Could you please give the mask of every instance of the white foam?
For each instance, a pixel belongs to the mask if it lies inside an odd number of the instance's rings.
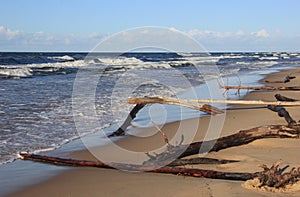
[[[48,57],[46,58],[51,59],[59,61],[70,61],[74,60],[74,58],[67,55],[63,55],[65,56],[56,56],[52,57]]]
[[[107,65],[121,65],[136,64],[140,64],[144,63],[144,62],[134,57],[126,58],[128,57],[124,57],[120,56],[122,57],[112,58],[98,58],[97,60]]]
[[[20,67],[22,68],[12,68],[0,69],[0,75],[4,76],[15,77],[28,77],[32,76],[32,70],[29,68],[23,67],[25,68]]]
[[[251,62],[247,62],[239,61],[234,64],[241,65],[249,65],[250,63]]]
[[[298,56],[298,53],[289,53],[290,56]]]
[[[193,53],[176,53],[179,55],[183,57],[189,57],[193,56]]]
[[[42,149],[38,149],[33,151],[32,153],[35,154],[43,152],[46,152],[54,150],[60,147],[59,145],[55,145],[55,146]]]
[[[35,69],[40,72],[55,72],[61,68],[77,68],[89,65],[83,60],[76,60],[78,61],[66,62],[49,63],[35,64],[30,64],[18,65],[10,66],[0,65],[0,75],[4,76],[15,77],[29,77],[33,75],[33,70],[31,69]]]
[[[263,60],[277,60],[280,58],[276,56],[271,56],[273,57],[261,57],[258,59]]]

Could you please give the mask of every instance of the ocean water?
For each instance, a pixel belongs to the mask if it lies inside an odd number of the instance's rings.
[[[238,84],[238,76],[246,76],[276,67],[280,68],[300,66],[300,53],[283,53],[213,53],[208,56],[203,54],[191,53],[129,53],[118,55],[114,54],[60,53],[0,53],[0,160],[0,164],[12,161],[17,158],[17,153],[22,151],[37,152],[54,149],[73,140],[90,133],[101,132],[113,132],[127,115],[132,106],[122,104],[128,97],[137,96],[177,96],[185,98],[187,90],[200,85],[211,79],[219,77],[226,81],[227,77],[235,78]],[[83,132],[78,132],[74,120],[79,117],[94,118],[84,112],[90,110],[83,105],[79,108],[83,110],[74,112],[74,102],[77,98],[74,94],[74,85],[77,79],[87,85],[75,91],[90,94],[94,97],[93,106],[98,123],[96,128],[88,128]],[[135,120],[135,124],[141,126],[149,126],[149,113],[144,112]],[[199,116],[199,112],[192,112],[187,110],[182,117],[170,116],[166,122],[178,119]],[[89,81],[97,79],[95,87],[89,87]],[[157,113],[151,119],[160,119]]]

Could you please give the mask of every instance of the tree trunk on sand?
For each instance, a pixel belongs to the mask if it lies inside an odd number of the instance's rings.
[[[155,103],[166,104],[172,104],[177,103],[183,106],[186,106],[182,104],[184,103],[188,103],[193,106],[197,106],[198,107],[194,109],[201,110],[202,105],[199,104],[203,103],[224,104],[228,104],[249,105],[271,105],[292,106],[300,106],[300,102],[294,102],[274,101],[276,102],[271,101],[251,100],[215,100],[207,99],[191,100],[179,99],[175,98],[157,97],[150,97],[146,98],[129,98],[128,100],[128,104],[151,104]],[[217,112],[222,112],[222,110],[221,110]]]
[[[188,145],[187,149],[178,157],[181,158],[191,155],[199,154],[200,146],[209,146],[213,143],[215,143],[211,149],[207,151],[209,152],[222,150],[230,147],[244,145],[259,139],[268,138],[298,138],[300,131],[300,125],[289,127],[278,125],[259,127],[247,130],[244,130],[232,135],[220,138],[215,141],[197,142],[187,145],[174,146],[172,151],[167,151],[158,155],[154,158],[152,157],[142,165],[138,165],[115,163],[110,163],[106,164],[99,161],[91,161],[67,159],[37,155],[25,153],[20,153],[21,158],[25,160],[31,160],[59,165],[85,166],[89,167],[110,168],[120,168],[130,170],[136,170],[160,173],[181,174],[186,176],[201,177],[220,179],[239,180],[247,180],[258,176],[260,173],[232,173],[198,169],[173,167],[167,166],[152,170],[154,161],[159,161],[165,158],[169,158],[170,154],[174,154],[174,152],[180,151]]]
[[[155,173],[163,173],[181,175],[185,176],[198,177],[212,178],[217,179],[240,180],[246,180],[251,179],[258,176],[259,173],[245,173],[227,172],[223,172],[211,170],[197,169],[192,168],[172,167],[167,166],[155,169],[151,166],[136,165],[122,164],[116,164],[116,163],[108,165],[99,161],[88,161],[68,159],[64,159],[56,157],[52,157],[25,153],[20,153],[21,158],[24,160],[31,160],[39,162],[55,164],[56,165],[61,165],[91,167],[105,168],[109,168],[113,169],[118,167],[124,169],[138,171],[136,170]]]

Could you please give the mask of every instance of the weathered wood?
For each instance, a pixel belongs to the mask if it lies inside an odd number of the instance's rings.
[[[151,166],[137,165],[130,164],[112,163],[106,164],[99,161],[88,161],[69,159],[65,159],[54,157],[39,155],[24,153],[20,153],[21,159],[26,160],[32,160],[37,162],[50,163],[56,165],[67,165],[87,167],[110,168],[112,169],[115,168],[126,170],[142,171],[156,173],[163,173],[179,175],[195,177],[199,177],[219,179],[236,180],[247,180],[252,179],[258,176],[260,172],[256,173],[251,173],[229,172],[223,172],[211,170],[207,170],[201,169],[191,168],[171,167],[167,166],[155,169]]]
[[[277,112],[279,117],[284,117],[289,126],[296,125],[296,121],[292,118],[287,110],[282,106],[269,105],[266,107],[272,111]],[[281,95],[280,94],[276,94],[275,97],[278,101],[285,100],[285,101],[287,100],[291,102],[297,102],[294,99],[288,98]]]
[[[245,180],[252,179],[259,176],[262,172],[252,173],[232,173],[209,170],[186,168],[173,167],[167,166],[156,169],[154,170],[156,162],[147,162],[142,165],[137,165],[117,163],[105,163],[98,161],[92,161],[67,159],[24,153],[20,153],[21,158],[25,160],[31,160],[59,165],[86,166],[90,167],[109,168],[116,168],[125,170],[142,171],[147,171],[157,173],[181,174],[182,175],[196,177],[202,177],[218,179],[239,180]],[[290,127],[279,125],[272,125],[270,126],[259,127],[247,130],[243,130],[235,134],[210,141],[202,142],[196,142],[189,145],[180,145],[172,148],[172,151],[182,151],[182,148],[187,148],[178,158],[201,153],[205,153],[200,151],[202,146],[209,146],[213,143],[215,143],[210,150],[204,150],[208,152],[223,150],[230,147],[244,145],[259,139],[266,138],[299,138],[300,126],[298,125]],[[162,159],[170,156],[170,152],[164,152],[164,153],[156,155],[156,158]],[[189,160],[181,160],[184,162]]]
[[[269,168],[265,165],[264,164],[260,166],[265,170],[263,172],[259,174],[257,178],[259,179],[260,183],[260,187],[265,186],[280,188],[285,186],[288,184],[292,184],[298,181],[300,177],[300,168],[295,168],[295,167],[290,170],[290,172],[282,173],[289,167],[287,166],[283,168],[279,168],[279,166],[280,162],[278,162],[274,164]]]
[[[266,106],[272,111],[277,112],[279,117],[284,117],[289,126],[296,125],[296,121],[292,118],[287,110],[282,106],[279,106],[270,105]]]
[[[198,154],[202,154],[208,152],[218,151],[232,147],[248,144],[256,140],[267,138],[299,138],[300,130],[300,125],[295,125],[290,127],[282,125],[270,125],[268,126],[263,126],[254,128],[247,130],[242,130],[237,133],[214,140],[207,141],[195,142],[189,145],[182,145],[178,147],[178,152],[182,152],[178,158],[182,158],[188,156]],[[169,152],[164,152],[156,156],[162,158],[168,157]],[[211,147],[208,151],[206,148],[201,149],[201,147]],[[185,152],[181,151],[185,149]],[[175,152],[171,154],[176,154]],[[211,148],[212,143],[213,145]]]
[[[291,81],[291,80],[297,78],[295,76],[291,76],[290,75],[286,76],[283,80],[274,80],[276,81],[265,80],[266,83],[287,83]]]
[[[146,172],[159,173],[163,173],[179,175],[188,176],[199,178],[199,177],[216,179],[235,180],[240,180],[244,181],[256,178],[258,178],[260,182],[260,186],[266,186],[278,188],[286,186],[288,184],[292,184],[298,181],[300,177],[300,168],[292,168],[288,173],[282,173],[290,166],[286,166],[283,168],[279,168],[280,162],[275,163],[270,169],[265,165],[260,165],[264,170],[261,172],[248,173],[234,172],[223,172],[217,171],[192,168],[173,167],[167,166],[155,169],[151,166],[135,165],[130,164],[110,163],[110,165],[105,164],[99,161],[89,161],[69,159],[65,159],[54,157],[39,155],[24,153],[20,153],[21,159],[25,160],[29,160],[46,163],[50,163],[56,165],[67,165],[87,167],[109,168],[112,169],[116,168],[120,168],[124,170],[138,170]]]
[[[181,159],[177,159],[169,164],[167,165],[170,166],[182,166],[187,165],[204,164],[224,164],[236,162],[240,162],[237,160],[223,160],[225,159],[220,160],[212,158],[205,158],[199,157],[199,158]]]
[[[136,116],[136,114],[146,105],[144,104],[136,104],[134,108],[131,110],[123,124],[114,132],[107,137],[119,136],[124,135],[126,130],[130,125],[133,120]]]
[[[149,97],[145,98],[129,98],[127,102],[129,104],[150,104],[154,103],[167,104],[181,105],[187,107],[187,102],[189,107],[190,106],[195,106],[194,108],[199,110],[204,106],[200,104],[203,103],[207,103],[224,104],[228,104],[249,105],[276,105],[287,106],[300,106],[300,102],[294,102],[274,101],[276,102],[271,101],[251,100],[213,100],[209,99],[193,100],[179,99],[175,98],[159,97]]]
[[[271,86],[239,86],[241,85],[237,86],[231,86],[225,85],[227,86],[222,85],[218,85],[221,86],[219,87],[225,89],[227,91],[231,89],[244,90],[271,90],[288,91],[292,90],[294,91],[298,91],[300,90],[300,86],[295,86],[287,87],[283,86],[279,87]]]
[[[20,159],[25,160],[29,160],[38,162],[47,163],[55,165],[70,166],[82,166],[89,167],[108,168],[112,168],[111,166],[99,161],[78,160],[74,159],[69,159],[56,157],[40,155],[21,152],[20,154],[19,152]]]
[[[176,105],[185,107],[193,109],[202,111],[212,115],[216,114],[220,114],[224,112],[222,110],[212,106],[205,104],[204,105],[199,102],[196,100],[191,100],[174,98],[162,97],[145,97],[143,98],[129,98],[127,102],[129,104],[145,104],[143,105],[150,104],[165,104]]]
[[[275,94],[275,99],[276,97],[277,101],[282,101],[293,102],[300,101],[292,98],[291,98],[283,96],[279,94]]]
[[[209,152],[219,151],[225,149],[237,146],[248,144],[256,140],[267,138],[299,138],[300,132],[300,125],[295,125],[290,127],[282,125],[271,125],[267,126],[263,126],[250,129],[246,130],[242,130],[237,133],[217,139],[208,141],[203,141],[191,143],[190,145],[183,145],[171,146],[168,150],[164,152],[159,154],[155,154],[155,156],[150,156],[149,160],[144,162],[145,165],[152,165],[156,163],[162,164],[166,163],[171,162],[170,158],[174,158],[175,157],[179,159],[188,156],[206,153]]]
[[[129,98],[127,103],[132,104],[136,104],[134,108],[130,112],[123,124],[114,132],[107,137],[109,137],[125,135],[126,130],[136,116],[136,115],[145,105],[158,103],[161,104],[170,104],[182,106],[194,109],[203,111],[210,114],[219,114],[224,112],[222,110],[207,104],[200,104],[203,103],[214,103],[229,104],[252,105],[268,105],[279,106],[277,105],[286,106],[300,106],[300,101],[291,100],[285,101],[270,102],[257,100],[258,101],[236,100],[190,100],[173,98],[159,97],[147,97],[145,98]]]
[[[202,105],[193,103],[194,102],[188,102],[188,100],[180,100],[173,98],[153,97],[149,98],[138,98],[134,99],[134,98],[129,99],[129,104],[136,104],[135,106],[130,112],[123,124],[115,131],[107,137],[112,137],[125,135],[125,130],[129,127],[136,116],[136,115],[145,105],[149,104],[153,104],[157,103],[162,104],[172,104],[186,107],[202,111],[212,115],[219,114],[223,113],[223,111],[215,107],[211,106],[207,104]]]

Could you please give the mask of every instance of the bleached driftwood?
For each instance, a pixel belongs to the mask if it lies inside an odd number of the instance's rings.
[[[129,104],[151,104],[155,103],[164,104],[170,104],[186,106],[188,105],[191,109],[192,107],[189,106],[195,106],[194,108],[199,110],[204,106],[200,103],[221,104],[228,104],[249,105],[273,105],[278,106],[276,105],[287,106],[300,106],[300,102],[296,102],[278,101],[274,101],[250,100],[214,100],[208,99],[194,100],[180,99],[176,98],[158,97],[148,97],[146,98],[129,98],[127,102]]]
[[[224,112],[222,110],[212,106],[206,104],[202,104],[196,100],[180,99],[176,98],[162,97],[158,96],[157,97],[153,97],[133,98],[129,98],[127,102],[129,104],[141,104],[145,105],[148,104],[167,104],[181,106],[193,109],[198,110],[209,113],[210,114],[220,114]]]

